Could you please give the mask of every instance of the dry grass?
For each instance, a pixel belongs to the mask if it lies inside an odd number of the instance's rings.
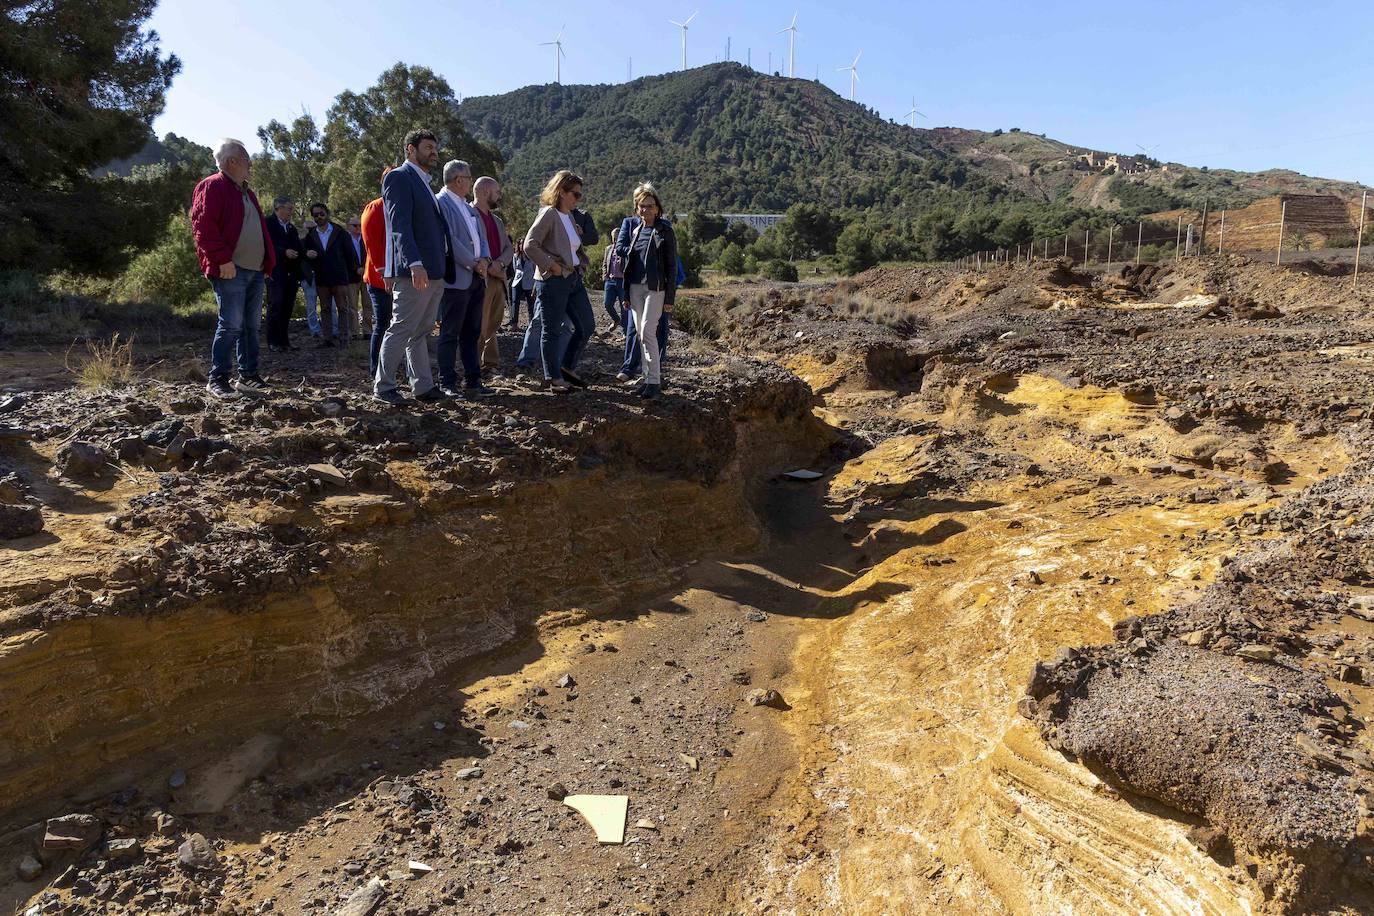
[[[108,340],[86,341],[86,354],[74,368],[68,353],[67,367],[75,376],[79,386],[88,390],[111,389],[132,384],[135,379],[133,360],[133,337],[121,342],[120,335],[115,333]]]

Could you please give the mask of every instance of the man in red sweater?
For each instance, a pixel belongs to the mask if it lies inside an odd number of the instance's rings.
[[[379,197],[368,203],[363,209],[360,220],[362,241],[365,254],[364,281],[372,307],[372,328],[370,342],[370,376],[375,378],[381,344],[392,317],[392,293],[387,287],[382,276],[382,271],[385,265],[387,238],[386,223],[383,198]],[[392,169],[388,166],[380,173],[383,180]]]
[[[258,373],[259,337],[265,279],[275,266],[275,254],[258,200],[247,183],[251,170],[251,160],[242,142],[226,138],[214,154],[219,171],[201,181],[196,187],[190,214],[201,270],[210,282],[218,304],[218,322],[213,340],[207,392],[218,398],[231,399],[243,394],[262,397],[272,390]],[[230,362],[236,355],[239,379],[230,385]]]

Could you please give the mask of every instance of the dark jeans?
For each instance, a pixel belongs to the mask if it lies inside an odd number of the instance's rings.
[[[543,325],[541,331],[540,348],[546,380],[559,379],[563,368],[574,369],[585,344],[594,330],[595,320],[587,293],[580,273],[569,276],[554,277],[536,282],[537,307],[542,311]],[[572,324],[572,335],[559,360],[560,333],[565,319]]]
[[[440,334],[437,349],[439,384],[449,388],[457,388],[456,359],[460,352],[464,371],[464,384],[470,388],[480,384],[481,369],[479,355],[479,346],[485,294],[485,282],[474,277],[469,289],[445,289],[440,306]]]
[[[628,307],[622,325],[626,336],[624,361],[621,372],[626,375],[635,375],[639,373],[641,361],[641,349],[639,345],[637,332]],[[661,364],[666,359],[670,320],[669,314],[665,312],[660,318],[656,333]]]
[[[628,302],[625,285],[623,279],[608,278],[604,281],[603,300],[603,306],[615,324],[623,327],[625,319],[624,314],[627,310]],[[621,303],[622,307],[620,312],[617,312],[616,303]]]
[[[378,288],[365,284],[372,306],[373,328],[370,340],[370,376],[375,378],[379,359],[380,348],[385,332],[391,323],[392,311],[392,294],[384,288]]]
[[[535,307],[534,302],[534,288],[524,289],[517,284],[512,286],[512,294],[507,317],[510,328],[518,328],[520,312],[520,303],[523,299],[527,305],[527,311],[529,318],[533,320]]]
[[[228,381],[232,358],[236,356],[240,377],[258,373],[259,347],[259,329],[261,322],[264,287],[263,271],[238,268],[233,279],[227,280],[214,278],[210,280],[218,305],[218,322],[212,343],[210,377]]]
[[[289,322],[292,315],[299,286],[299,278],[289,277],[279,281],[271,279],[267,281],[268,301],[266,319],[266,340],[269,346],[284,348],[289,347]]]

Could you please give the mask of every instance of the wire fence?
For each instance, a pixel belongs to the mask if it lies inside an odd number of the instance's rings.
[[[1171,228],[1157,221],[1142,220],[1129,224],[1035,239],[1012,246],[981,251],[956,259],[953,264],[964,269],[979,270],[998,264],[1029,264],[1038,260],[1063,259],[1081,267],[1102,266],[1109,270],[1117,265],[1155,263],[1199,256],[1204,254],[1231,252],[1263,257],[1263,251],[1245,241],[1277,229],[1272,250],[1274,263],[1282,266],[1286,253],[1291,259],[1297,247],[1306,252],[1304,232],[1285,234],[1289,228],[1287,200],[1280,205],[1278,219],[1271,222],[1246,222],[1239,232],[1233,224],[1228,248],[1226,209],[1213,214],[1204,209],[1199,220],[1187,220],[1180,214]],[[1361,201],[1358,229],[1355,237],[1352,285],[1358,284],[1362,260],[1368,209],[1368,192]]]

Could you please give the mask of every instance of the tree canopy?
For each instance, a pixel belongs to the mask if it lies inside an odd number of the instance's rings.
[[[137,214],[124,209],[139,202],[114,180],[93,180],[90,169],[135,153],[148,141],[151,122],[163,109],[167,89],[181,66],[175,55],[161,56],[158,34],[143,29],[156,0],[48,0],[39,2],[5,4],[0,11],[0,179],[0,210],[8,217],[0,222],[0,266],[40,269],[59,265],[94,270],[108,269],[119,261],[124,244],[138,242]],[[166,213],[155,217],[156,234],[163,232]]]

